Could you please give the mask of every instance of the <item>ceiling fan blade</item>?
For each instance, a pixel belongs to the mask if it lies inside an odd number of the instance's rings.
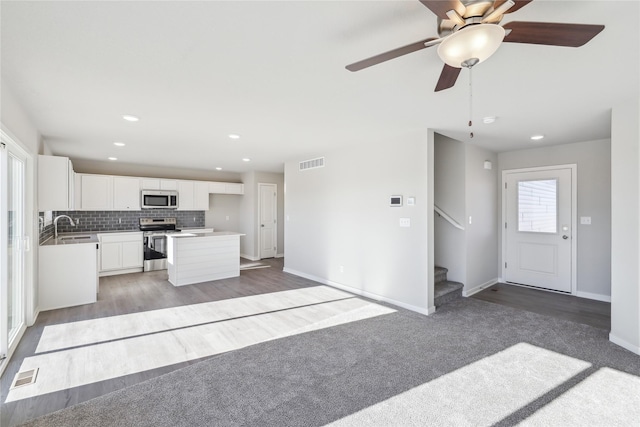
[[[420,41],[371,57],[346,66],[346,69],[353,72],[358,71],[383,62],[417,51],[432,46],[425,46],[425,43],[436,40],[438,40],[438,38],[433,37]]]
[[[461,68],[452,67],[444,63],[444,66],[436,86],[435,92],[437,92],[453,87],[461,71]]]
[[[572,47],[579,47],[587,43],[604,29],[604,25],[576,24],[535,22],[524,22],[514,21],[504,25],[505,30],[512,30],[504,39],[504,42],[536,44]]]
[[[506,11],[503,13],[511,13],[516,11],[525,6],[533,0],[513,0],[515,4],[515,5],[511,7]],[[496,9],[502,5],[504,2],[505,4],[507,0],[495,0],[493,6],[494,9]]]
[[[463,16],[466,8],[459,0],[419,0],[422,4],[432,11],[437,17],[444,19],[448,19],[447,12],[451,10],[455,10],[459,15]]]

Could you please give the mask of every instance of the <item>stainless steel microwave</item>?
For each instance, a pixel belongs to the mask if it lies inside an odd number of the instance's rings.
[[[178,209],[178,192],[176,191],[143,190],[141,191],[141,207],[144,209]]]

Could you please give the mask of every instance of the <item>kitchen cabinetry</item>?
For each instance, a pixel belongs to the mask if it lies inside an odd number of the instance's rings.
[[[174,191],[178,190],[178,181],[176,180],[159,179],[147,178],[141,178],[141,190],[159,190]]]
[[[101,276],[119,274],[142,271],[143,263],[143,241],[142,232],[125,232],[121,233],[111,233],[97,234],[100,241],[99,270]]]
[[[240,195],[244,194],[244,184],[240,183],[235,183],[213,182],[209,182],[209,193],[216,194],[240,194]]]
[[[38,155],[38,210],[43,211],[55,210],[62,211],[74,209],[74,173],[71,161],[67,157]]]
[[[80,177],[81,191],[80,210],[113,210],[113,176],[105,175],[82,174]]]
[[[178,203],[179,205],[178,210],[209,210],[209,196],[210,182],[180,180],[182,181],[178,181],[178,190],[179,196]]]
[[[209,210],[209,195],[213,193],[222,194],[244,194],[244,183],[232,183],[201,181],[161,179],[89,174],[75,174],[75,210],[140,210],[140,190],[162,190],[178,192],[178,210],[189,211],[193,210],[200,211]],[[73,178],[68,181],[73,182]],[[74,196],[70,196],[72,201]]]
[[[116,176],[113,179],[113,210],[141,210],[141,204],[140,206],[141,199],[140,186],[141,182],[139,178],[124,177]]]
[[[39,275],[38,285],[39,289],[39,307],[41,311],[92,303],[96,302],[98,289],[97,250],[96,243],[80,243],[65,245],[39,246],[39,261],[38,265]]]

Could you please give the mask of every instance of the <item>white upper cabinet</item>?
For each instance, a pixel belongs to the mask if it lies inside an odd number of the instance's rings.
[[[66,157],[38,155],[38,210],[43,211],[56,210],[60,211],[71,210],[74,208],[74,203],[73,188],[74,190],[73,168],[70,160]]]
[[[178,188],[178,181],[176,180],[163,179],[147,178],[141,178],[141,190],[157,190],[176,191]]]
[[[228,194],[240,194],[240,195],[244,194],[244,184],[240,183],[225,183],[225,193]]]
[[[114,176],[113,179],[113,210],[141,210],[141,194],[140,190],[141,180],[137,178]]]
[[[113,210],[113,176],[105,175],[82,174],[80,179],[81,187],[81,210]]]
[[[216,194],[222,194],[226,193],[225,184],[227,183],[219,182],[210,182],[209,185],[209,193]]]
[[[240,194],[240,195],[244,194],[244,184],[240,183],[211,182],[209,182],[209,193],[218,194]]]
[[[180,180],[177,187],[178,189],[178,210],[194,210],[195,203],[194,186],[194,181],[186,181]]]
[[[194,184],[194,210],[209,210],[209,182],[196,181]]]

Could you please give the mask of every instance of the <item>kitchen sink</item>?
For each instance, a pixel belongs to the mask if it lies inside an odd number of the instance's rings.
[[[81,236],[62,236],[57,239],[61,241],[72,240],[90,239],[93,237],[90,235],[86,235]]]

